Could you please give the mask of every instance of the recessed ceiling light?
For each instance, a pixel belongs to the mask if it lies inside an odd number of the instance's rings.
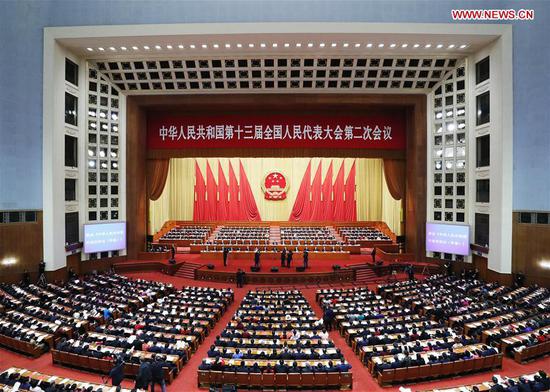
[[[147,46],[142,47],[146,50],[149,50],[150,48],[150,47],[146,45]]]
[[[231,44],[227,43],[225,44],[225,48],[231,48]]]
[[[99,52],[100,51],[104,51],[104,48],[102,47],[98,47]]]
[[[401,47],[403,48],[407,48],[408,46],[408,44],[404,43],[406,44],[402,44]]]
[[[331,43],[331,47],[336,47],[337,45],[337,43]]]
[[[309,42],[307,46],[311,48],[312,46],[313,48],[313,43],[310,42],[310,44]]]
[[[427,44],[426,43],[425,48],[431,48],[432,45],[431,44]]]
[[[215,44],[212,46],[216,49],[219,48],[219,44]]]
[[[155,49],[160,50],[163,48],[159,45],[155,45]]]
[[[208,47],[208,45],[207,44],[203,44],[200,46],[204,49],[207,49]]]
[[[437,47],[439,49],[443,47],[443,44],[438,44]]]
[[[467,47],[467,45],[463,44],[464,45],[460,45],[460,49],[463,49]]]
[[[87,50],[91,52],[93,51],[93,48],[88,47]]]
[[[417,48],[421,45],[417,44],[414,44],[413,47],[415,48]]]
[[[140,49],[136,46],[133,46],[132,49],[136,51]]]
[[[272,46],[273,48],[277,48],[278,46],[278,44],[277,43],[273,43]]]
[[[395,48],[396,46],[395,42],[394,44],[393,42],[391,45],[390,43],[390,48]]]
[[[254,44],[253,43],[249,43],[248,45],[250,48],[254,48]]]
[[[117,48],[113,47],[108,48],[112,51],[116,51],[116,49]]]
[[[178,46],[179,49],[183,49],[184,47],[185,46],[181,44],[179,45]]]
[[[290,45],[289,43],[284,43],[284,47],[288,48]]]
[[[455,46],[456,45],[452,44],[447,47],[450,49],[451,49],[455,47]]]
[[[124,46],[122,46],[121,49],[122,51],[126,51],[128,49]]]
[[[195,49],[196,47],[196,45],[192,44],[190,46],[191,49]]]
[[[325,47],[325,43],[320,43],[319,46],[321,47]]]
[[[296,47],[300,47],[303,45],[300,43],[296,43]]]
[[[368,48],[370,48],[374,45],[372,43],[368,43],[366,46]]]
[[[266,44],[264,43],[260,43],[260,47],[263,48],[267,47],[266,46]]]
[[[349,43],[345,42],[347,43],[343,43],[343,47],[347,48],[348,46],[349,48]]]
[[[167,49],[171,50],[172,48],[173,50],[173,46],[171,45],[167,45],[167,47],[166,45]]]
[[[360,43],[356,43],[354,46],[357,48],[358,48],[362,45]]]
[[[383,48],[385,46],[383,45],[385,44],[382,43],[378,44],[379,49],[380,48]]]
[[[242,45],[243,44],[239,43],[236,45],[238,48],[242,48]]]

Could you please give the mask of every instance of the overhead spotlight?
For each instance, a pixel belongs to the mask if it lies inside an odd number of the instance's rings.
[[[112,164],[113,168],[116,168],[114,169],[118,168],[118,163],[117,162],[113,162]]]
[[[303,45],[300,43],[296,43],[296,47],[300,47]]]
[[[229,48],[227,49],[231,48],[231,44],[227,43],[225,44],[225,48]]]
[[[456,127],[454,123],[449,123],[447,126],[447,130],[449,131],[453,131],[457,128]]]
[[[327,45],[325,43],[321,43],[320,42],[319,47],[323,48]]]
[[[116,49],[117,48],[113,47],[108,48],[112,51],[116,51]]]
[[[94,130],[97,126],[98,125],[94,122],[92,122],[91,124],[90,122],[90,127],[94,128]],[[92,115],[95,116],[95,114]]]
[[[432,45],[431,44],[427,44],[426,43],[425,48],[431,48]]]
[[[101,164],[101,168],[106,169],[108,166],[106,162],[102,162]]]
[[[449,49],[453,49],[455,46],[456,45],[452,44],[448,46]]]
[[[373,46],[373,44],[371,43],[369,43],[365,46],[368,48],[372,48]]]
[[[362,45],[360,43],[357,43],[353,45],[356,47],[354,48],[358,48]]]
[[[395,43],[391,43],[393,44],[390,44],[390,48],[395,48],[397,45]]]
[[[87,51],[93,52],[93,48],[89,47],[85,49],[89,50]]]
[[[313,43],[309,42],[311,43],[307,43],[309,44],[307,45],[309,48],[313,47]]]
[[[437,47],[439,49],[443,47],[443,44],[438,44]]]
[[[460,49],[463,49],[467,47],[467,45],[463,44],[464,45],[460,45]]]
[[[93,168],[93,166],[94,168],[96,164],[94,160],[90,160],[88,163],[89,167]]]
[[[286,48],[290,47],[290,44],[288,43],[284,43],[284,47]]]
[[[250,43],[248,44],[249,48],[254,48],[255,44],[254,46],[254,43]]]
[[[200,46],[204,49],[207,49],[208,47],[208,45],[207,44],[203,44]]]
[[[195,49],[196,47],[196,45],[192,44],[190,46],[191,49]]]
[[[460,123],[458,126],[459,129],[461,129],[465,128],[466,124],[464,123]]]
[[[105,157],[105,155],[106,155],[104,150],[100,150],[99,155],[101,158]]]
[[[114,132],[118,132],[118,126],[114,125],[113,126],[112,128]]]
[[[379,49],[380,48],[383,48],[385,46],[383,45],[385,44],[382,43],[378,44]]]
[[[118,121],[118,115],[116,113],[112,113],[111,116],[112,120],[116,121],[117,119]]]
[[[219,44],[215,44],[212,46],[216,49],[219,48]]]
[[[104,48],[102,47],[98,47],[99,52],[100,51],[104,51]]]
[[[264,43],[260,43],[260,47],[262,48],[266,48],[266,44]]]
[[[403,48],[407,48],[408,46],[409,45],[405,43],[400,46]]]
[[[178,46],[179,49],[183,49],[184,47],[184,45],[180,44]]]
[[[421,45],[419,44],[415,44],[414,43],[413,48],[417,48]]]
[[[115,151],[111,151],[110,155],[111,155],[112,158],[116,158],[117,157],[117,153]]]
[[[126,51],[128,49],[124,46],[123,45],[120,49],[123,51]]]
[[[155,49],[160,50],[163,48],[159,45],[155,45]]]
[[[170,50],[174,48],[173,47],[172,45],[167,45],[166,48]]]
[[[146,50],[149,50],[150,48],[150,47],[146,45],[142,47]]]
[[[93,150],[89,149],[88,151],[88,155],[91,157],[94,156],[95,152]]]
[[[237,43],[237,45],[235,45],[239,48],[242,48],[243,45],[241,43]]]
[[[104,130],[107,130],[108,128],[107,124],[102,124],[101,128]]]
[[[336,47],[337,45],[337,43],[331,43],[331,47]]]
[[[347,43],[343,43],[343,47],[345,48],[349,47],[349,43],[345,42]]]
[[[273,43],[272,46],[273,48],[277,48],[278,46],[278,44],[277,43]]]
[[[136,46],[132,46],[132,48],[135,52],[136,51],[140,49]]]

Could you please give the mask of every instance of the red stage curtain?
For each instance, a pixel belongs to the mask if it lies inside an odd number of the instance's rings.
[[[323,220],[323,214],[321,197],[322,191],[322,162],[320,162],[315,175],[313,181],[311,188],[310,216],[309,220],[314,221],[319,221]]]
[[[344,162],[343,160],[340,168],[335,182],[333,188],[334,201],[333,202],[333,221],[345,221],[344,191]]]
[[[333,221],[333,212],[332,189],[333,165],[332,159],[326,174],[325,179],[322,185],[322,216],[321,220],[329,221]]]
[[[205,214],[206,204],[205,200],[206,190],[206,186],[204,178],[201,172],[197,162],[195,162],[195,195],[194,199],[193,220],[196,221],[205,221]]]
[[[217,211],[217,186],[210,166],[208,160],[206,170],[207,170],[206,181],[206,194],[207,198],[206,205],[205,220],[210,221],[214,221],[218,219],[216,215]]]
[[[406,170],[405,161],[402,160],[384,159],[384,173],[386,181],[387,186],[390,193],[395,200],[399,200],[403,199],[405,190],[405,180]]]
[[[151,159],[147,161],[147,193],[150,200],[157,200],[161,196],[164,189],[169,169],[169,159]]]
[[[220,162],[218,160],[218,190],[217,213],[217,220],[228,220],[228,184],[222,169]]]
[[[261,221],[261,218],[248,180],[243,166],[241,162],[239,162],[240,168],[240,191],[241,195],[240,206],[241,211],[244,211],[245,215],[245,220],[252,221]]]
[[[356,166],[355,159],[352,167],[348,175],[345,185],[345,221],[357,221],[357,212],[355,196],[355,188]]]
[[[227,219],[235,221],[240,220],[239,195],[239,185],[233,168],[231,162],[229,162],[229,199],[228,204]]]
[[[309,198],[310,194],[311,170],[311,159],[307,167],[304,175],[297,195],[295,201],[291,214],[289,218],[290,221],[305,221],[309,220],[310,213],[309,212],[310,202]]]

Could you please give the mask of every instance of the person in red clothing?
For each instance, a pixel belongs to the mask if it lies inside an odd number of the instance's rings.
[[[540,331],[538,337],[537,335],[537,339],[538,343],[542,343],[546,341],[547,339],[546,334],[545,336],[544,331]]]

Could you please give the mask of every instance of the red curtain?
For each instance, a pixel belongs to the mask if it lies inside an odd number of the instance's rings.
[[[204,178],[201,172],[197,162],[195,162],[195,194],[194,198],[193,221],[205,221],[205,215],[206,203],[205,199],[206,191],[206,186]]]
[[[326,174],[325,179],[322,185],[322,216],[321,220],[331,221],[333,218],[333,213],[332,190],[333,165],[333,164],[332,159]]]
[[[345,219],[344,191],[344,162],[342,161],[336,180],[333,186],[333,193],[334,197],[333,206],[333,221],[344,221]]]
[[[241,162],[239,162],[240,168],[240,189],[241,193],[240,208],[245,214],[245,220],[252,221],[261,221],[261,218],[248,180],[243,166]]]
[[[355,196],[355,186],[356,168],[356,164],[355,159],[348,176],[345,185],[345,221],[357,221],[357,212]]]
[[[218,189],[217,212],[217,220],[228,220],[228,184],[221,166],[221,164],[218,160]]]
[[[307,167],[300,186],[291,214],[289,218],[290,221],[308,221],[310,213],[309,212],[310,202],[309,198],[310,194],[311,170],[311,159]]]
[[[206,205],[205,220],[212,221],[216,220],[217,206],[217,186],[210,166],[207,160],[207,164],[206,187],[206,192],[207,198]]]
[[[151,159],[147,161],[147,181],[147,194],[150,200],[157,200],[161,196],[164,189],[169,169],[169,159]]]
[[[405,187],[405,180],[406,170],[405,161],[401,160],[388,159],[384,159],[384,173],[389,192],[395,200],[400,200],[404,197]]]
[[[321,197],[322,191],[322,162],[320,162],[318,166],[317,170],[312,183],[311,190],[310,216],[309,220],[314,221],[319,221],[323,220],[323,214]]]
[[[229,162],[229,193],[228,210],[227,219],[236,221],[240,219],[239,196],[239,185],[233,168],[231,162]]]

